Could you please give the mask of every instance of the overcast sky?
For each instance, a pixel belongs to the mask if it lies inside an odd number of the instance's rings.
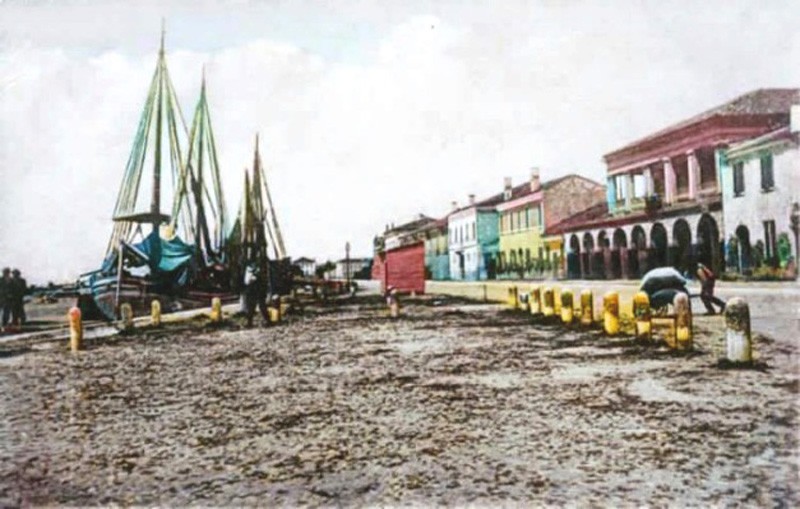
[[[19,267],[31,281],[66,280],[99,266],[111,229],[110,217],[156,61],[162,17],[166,18],[167,62],[185,115],[193,110],[199,91],[201,68],[206,65],[209,99],[228,204],[233,208],[239,203],[243,168],[251,163],[253,139],[260,132],[264,159],[289,254],[294,257],[340,258],[349,239],[353,255],[371,256],[372,238],[389,222],[400,223],[419,213],[444,216],[452,201],[499,192],[505,175],[522,182],[536,165],[545,181],[572,172],[603,181],[603,154],[665,126],[756,88],[800,86],[800,9],[795,1],[598,1],[466,2],[462,1],[196,2],[0,2],[0,265]]]

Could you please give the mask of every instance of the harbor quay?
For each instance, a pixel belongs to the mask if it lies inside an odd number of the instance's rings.
[[[692,316],[693,348],[673,349],[661,327],[655,327],[652,341],[640,342],[626,328],[623,305],[634,286],[617,285],[624,324],[619,335],[607,336],[599,323],[566,325],[510,306],[508,301],[433,294],[400,296],[397,317],[378,293],[313,301],[287,311],[281,323],[248,329],[226,306],[221,323],[212,323],[209,310],[154,326],[143,319],[127,332],[85,340],[82,350],[72,353],[67,339],[24,339],[0,343],[0,435],[5,446],[0,454],[0,505],[80,505],[92,503],[134,505],[390,505],[404,503],[427,505],[625,505],[797,504],[797,393],[799,384],[796,341],[753,332],[754,363],[736,368],[722,363],[726,322],[722,316]],[[754,318],[776,292],[751,290],[749,297]]]

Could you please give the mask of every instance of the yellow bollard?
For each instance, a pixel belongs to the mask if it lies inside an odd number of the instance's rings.
[[[620,333],[619,310],[619,293],[614,291],[609,291],[604,296],[603,301],[604,311],[603,315],[604,321],[604,330],[607,336],[614,336]]]
[[[535,315],[542,313],[541,306],[541,292],[538,286],[531,289],[529,293],[529,305],[530,313]]]
[[[633,312],[635,323],[635,335],[637,339],[643,339],[648,340],[652,339],[651,309],[648,294],[640,291],[636,293],[633,299]]]
[[[518,309],[518,291],[516,285],[508,288],[507,306],[511,309]]]
[[[549,317],[555,315],[554,299],[554,295],[552,287],[545,287],[543,291],[542,298],[543,303],[542,306],[542,313],[545,317]]]
[[[81,312],[78,307],[74,307],[69,310],[68,315],[70,334],[70,347],[72,352],[76,352],[80,350],[82,345],[82,338],[83,334]]]
[[[690,350],[693,348],[692,328],[692,318],[688,295],[684,293],[678,293],[675,297],[673,303],[676,315],[675,322],[675,347],[679,349]]]
[[[213,323],[220,323],[222,320],[222,308],[221,299],[218,297],[213,297],[211,304],[210,321]]]
[[[583,290],[581,293],[581,325],[586,326],[591,326],[594,318],[593,313],[593,293],[589,290]]]
[[[560,289],[559,287],[553,287],[553,294],[554,310],[554,314],[559,315],[560,315],[561,308]]]
[[[155,298],[151,303],[151,319],[152,325],[156,327],[160,326],[161,322],[161,307],[160,302]]]
[[[130,330],[134,328],[133,321],[133,313],[131,305],[128,303],[123,303],[120,307],[120,314],[122,325],[123,330]]]
[[[561,319],[564,324],[569,325],[572,323],[574,316],[574,311],[573,294],[571,290],[563,290],[561,293]]]
[[[724,311],[726,326],[726,357],[728,361],[738,363],[749,363],[753,361],[751,331],[749,307],[746,301],[738,296],[729,300]]]
[[[280,309],[279,309],[275,307],[268,307],[268,312],[269,318],[271,323],[276,324],[280,322],[281,320],[281,316]]]

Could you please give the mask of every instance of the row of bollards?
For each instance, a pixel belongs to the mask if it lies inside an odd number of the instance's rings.
[[[70,348],[74,353],[82,349],[83,335],[82,313],[78,307],[74,307],[69,310],[67,315],[69,326]],[[120,327],[124,333],[134,329],[133,310],[129,303],[122,303],[120,307]],[[223,320],[222,303],[220,297],[213,297],[211,303],[209,318],[211,324],[221,324]],[[289,307],[287,303],[279,301],[276,306],[270,306],[268,310],[271,323],[279,323]],[[158,327],[162,324],[161,304],[159,300],[155,299],[151,302],[151,326]]]
[[[726,347],[725,357],[729,362],[745,364],[752,363],[752,343],[750,326],[749,307],[742,298],[732,298],[725,309],[726,335]],[[520,298],[519,287],[513,286],[508,289],[508,307],[517,310],[526,308],[531,314],[547,318],[556,316],[555,290],[551,287],[533,287],[524,299]],[[673,301],[674,314],[665,318],[671,321],[671,328],[674,334],[673,347],[680,350],[693,350],[693,325],[692,314],[688,294],[678,292]],[[637,292],[633,299],[634,336],[639,340],[650,341],[653,337],[653,317],[648,294],[644,292]],[[617,336],[620,332],[620,317],[619,292],[611,291],[603,295],[602,329],[607,336]],[[561,291],[559,301],[560,307],[559,318],[564,325],[571,325],[575,322],[576,312],[573,292],[569,289]],[[590,290],[583,290],[580,295],[580,305],[578,309],[581,326],[588,327],[594,323],[593,294]]]

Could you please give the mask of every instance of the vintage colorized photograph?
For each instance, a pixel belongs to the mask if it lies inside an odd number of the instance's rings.
[[[800,500],[800,6],[792,0],[404,0],[0,0],[0,507],[798,507]]]

